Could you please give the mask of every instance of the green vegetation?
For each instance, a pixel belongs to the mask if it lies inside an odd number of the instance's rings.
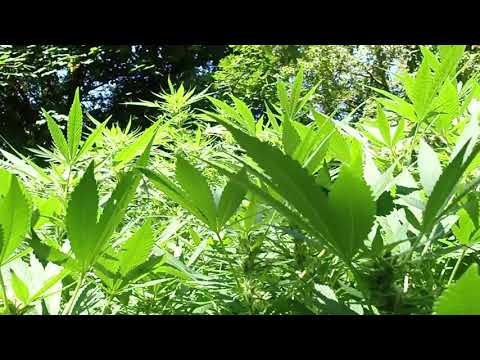
[[[480,314],[480,277],[477,254],[480,249],[479,177],[480,153],[480,84],[465,46],[420,47],[418,62],[397,69],[388,81],[376,67],[346,66],[352,59],[349,47],[297,47],[289,48],[241,46],[220,62],[213,88],[200,91],[167,79],[168,90],[126,103],[129,109],[147,109],[151,121],[145,129],[135,128],[135,121],[113,123],[110,117],[100,121],[82,109],[80,90],[75,91],[64,127],[42,104],[42,112],[52,145],[29,148],[27,153],[13,147],[0,148],[0,303],[2,314],[371,314]],[[405,47],[366,47],[368,51],[386,63],[393,59],[408,64]],[[333,65],[348,68],[345,84],[336,81]],[[294,78],[289,56],[300,58]],[[248,73],[245,79],[235,77],[234,71]],[[373,78],[362,83],[362,73]]]

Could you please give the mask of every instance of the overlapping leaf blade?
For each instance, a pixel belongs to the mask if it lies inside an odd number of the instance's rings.
[[[472,264],[467,270],[458,280],[447,288],[437,300],[434,306],[434,313],[440,315],[480,315],[480,276],[478,273],[478,264]]]
[[[30,201],[27,197],[23,187],[15,175],[10,175],[10,184],[4,198],[0,197],[0,227],[2,231],[2,245],[0,249],[0,265],[4,263],[21,243],[24,239],[29,229],[32,213],[32,206]]]
[[[88,266],[94,252],[98,239],[97,217],[99,200],[98,195],[97,184],[94,175],[94,162],[92,161],[86,170],[81,180],[72,193],[67,209],[66,222],[67,231],[71,246],[77,260],[84,267]]]

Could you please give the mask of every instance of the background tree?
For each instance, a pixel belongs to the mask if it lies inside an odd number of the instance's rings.
[[[277,80],[291,81],[301,65],[305,70],[305,86],[310,87],[320,83],[315,95],[315,99],[323,112],[330,113],[340,106],[340,114],[348,113],[373,93],[366,85],[396,92],[400,92],[393,75],[399,69],[415,69],[421,56],[418,46],[399,46],[329,45],[270,46],[242,45],[240,46],[231,46],[232,53],[220,61],[218,70],[214,75],[216,88],[221,95],[230,92],[258,109],[264,108],[264,101],[272,102],[275,97],[275,84]]]
[[[183,81],[188,86],[206,87],[211,81],[211,74],[219,60],[227,54],[228,50],[226,46],[185,45],[151,46],[142,45],[134,46],[94,46],[78,45],[64,46],[42,45],[20,46],[0,46],[0,132],[13,145],[20,148],[26,145],[43,144],[48,140],[47,129],[40,111],[42,107],[50,111],[54,117],[58,114],[66,114],[73,98],[75,88],[80,87],[83,104],[92,115],[101,119],[112,114],[114,121],[125,123],[130,115],[136,118],[136,126],[146,125],[147,122],[143,115],[145,110],[139,107],[127,109],[123,102],[152,98],[151,92],[159,92],[162,88],[166,88],[168,75],[176,83]]]

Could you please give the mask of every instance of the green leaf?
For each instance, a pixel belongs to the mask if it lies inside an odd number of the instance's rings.
[[[18,157],[6,151],[0,149],[0,153],[14,166],[17,171],[19,171],[28,176],[32,179],[38,180],[40,179],[44,181],[50,182],[51,178],[46,174],[45,170],[40,167],[34,163],[29,159],[23,156],[22,154],[18,153]]]
[[[379,130],[383,138],[384,142],[387,146],[391,146],[392,145],[392,141],[391,137],[389,124],[387,119],[380,104],[378,104],[377,107],[377,118],[376,123]]]
[[[218,215],[218,226],[219,228],[223,227],[236,211],[240,205],[246,194],[246,190],[243,186],[238,185],[236,179],[231,179],[227,184],[223,190],[218,207],[217,213]],[[235,175],[235,177],[242,178],[247,177],[246,173],[244,169],[243,169]]]
[[[261,199],[272,206],[276,210],[288,219],[293,224],[299,226],[306,231],[315,234],[315,229],[300,216],[297,212],[292,210],[265,190],[254,184],[247,177],[241,178],[235,177],[235,173],[232,173],[222,167],[210,162],[206,160],[202,160],[216,169],[221,173],[229,177],[238,184],[245,187],[245,189],[251,192],[255,196],[254,199],[258,198]],[[253,200],[253,206],[249,206],[244,223],[246,228],[250,230],[255,221],[254,213],[256,213],[257,200]],[[312,243],[313,246],[318,246],[319,242]]]
[[[401,98],[388,92],[384,90],[375,88],[374,87],[366,86],[369,88],[387,97],[389,99],[382,99],[380,98],[376,100],[383,105],[388,109],[402,116],[411,121],[416,122],[417,118],[413,105],[409,103]]]
[[[325,221],[329,216],[329,211],[326,206],[327,200],[323,188],[315,183],[315,178],[309,175],[306,169],[302,168],[300,164],[283,153],[278,149],[272,146],[246,134],[240,130],[224,122],[222,123],[232,134],[238,143],[246,150],[248,155],[261,167],[265,170],[266,174],[270,177],[274,190],[280,194],[304,216],[317,231],[316,235],[322,238],[331,239],[330,232]]]
[[[292,125],[291,120],[287,120],[283,122],[282,131],[282,140],[285,152],[289,155],[293,157],[293,154],[297,148],[301,141],[300,136]]]
[[[293,85],[290,100],[290,108],[292,112],[291,116],[295,115],[293,114],[298,108],[298,103],[299,101],[302,88],[304,76],[303,68],[301,67],[296,76]]]
[[[32,229],[31,231],[32,235],[28,240],[28,244],[33,250],[34,255],[39,259],[43,266],[46,266],[50,262],[63,267],[71,271],[78,272],[83,271],[79,263],[67,254],[63,253],[58,247],[57,243],[54,243],[56,247],[52,246],[42,243],[36,232]]]
[[[48,279],[36,293],[32,295],[31,300],[32,302],[37,300],[43,297],[44,298],[48,297],[47,291],[57,284],[60,281],[70,274],[72,272],[68,269],[62,269],[59,273],[55,275]]]
[[[45,117],[47,121],[47,125],[55,145],[63,156],[68,162],[70,159],[70,154],[68,148],[67,142],[62,132],[62,131],[56,123],[46,111],[42,109]]]
[[[437,300],[434,306],[434,313],[440,315],[480,315],[480,277],[478,273],[478,264],[472,264],[458,280],[447,288]]]
[[[172,200],[178,203],[185,209],[190,212],[200,220],[208,226],[209,221],[202,212],[201,213],[192,202],[190,198],[187,198],[187,196],[181,188],[180,188],[164,175],[158,172],[154,172],[143,167],[139,169],[157,188],[168,196]]]
[[[431,194],[435,184],[440,176],[442,172],[441,164],[435,152],[425,141],[421,140],[419,148],[418,157],[418,168],[421,182],[427,194],[429,195]]]
[[[243,122],[251,135],[255,135],[256,129],[256,125],[255,119],[251,111],[245,103],[241,100],[237,98],[232,95],[230,95],[230,96],[234,102],[238,113],[241,117],[243,120]],[[238,119],[238,114],[237,117]]]
[[[461,209],[459,212],[459,217],[458,224],[452,227],[452,231],[459,242],[463,245],[468,245],[474,242],[470,242],[471,236],[475,229],[475,227],[469,215],[465,209]]]
[[[62,208],[62,203],[60,199],[56,196],[51,196],[49,199],[39,198],[35,201],[39,211],[39,220],[35,223],[34,227],[37,229],[47,223],[51,222],[50,218],[59,213]]]
[[[277,85],[277,95],[284,114],[288,116],[290,114],[290,110],[287,91],[284,83],[282,82],[278,82]]]
[[[419,122],[423,120],[427,114],[430,109],[433,98],[435,94],[433,75],[428,64],[428,61],[424,59],[421,64],[415,76],[415,80],[412,97],[413,95],[412,102],[413,101],[417,118]]]
[[[145,223],[132,237],[123,244],[119,258],[119,273],[123,276],[132,270],[137,266],[145,262],[151,253],[154,243],[153,233],[151,225],[151,221],[149,218]]]
[[[28,287],[25,283],[25,282],[20,279],[14,271],[13,269],[10,269],[11,275],[11,281],[12,287],[16,297],[24,304],[27,305],[29,302],[29,298],[30,296]]]
[[[97,259],[106,248],[111,237],[123,219],[127,210],[128,206],[135,194],[139,183],[142,178],[136,169],[122,175],[117,185],[109,199],[105,205],[104,210],[97,224],[97,238],[96,245],[91,255],[90,264],[94,264]],[[136,167],[146,166],[148,164],[151,148],[156,136],[156,130],[155,130],[142,154],[137,160]]]
[[[393,146],[397,144],[399,141],[403,139],[404,135],[405,124],[405,120],[402,118],[401,118],[394,132],[394,135],[392,140],[392,144]]]
[[[0,250],[0,266],[6,261],[23,241],[29,229],[32,213],[32,208],[31,203],[27,197],[23,187],[15,175],[10,175],[10,182],[5,196],[0,198],[0,228],[3,234],[3,238]]]
[[[208,221],[208,225],[212,230],[216,230],[216,208],[212,193],[206,180],[198,170],[179,155],[176,162],[176,177],[178,181],[191,201],[204,216]]]
[[[81,139],[83,123],[83,119],[81,105],[80,101],[79,88],[77,88],[74,96],[74,100],[69,112],[67,128],[67,139],[69,150],[70,158],[74,158]]]
[[[114,156],[114,162],[117,169],[124,167],[127,163],[133,159],[143,151],[151,139],[154,134],[158,131],[160,119],[147,129],[131,144],[123,149]]]
[[[356,254],[362,245],[373,225],[376,211],[375,204],[370,189],[363,179],[354,173],[351,168],[347,166],[343,166],[337,179],[333,185],[328,199],[329,223],[333,238],[334,245],[343,255],[344,259],[351,260]]]
[[[105,205],[104,210],[98,222],[97,229],[96,244],[91,254],[90,263],[93,264],[95,260],[102,252],[113,234],[123,219],[129,204],[135,194],[140,178],[136,171],[130,171],[122,176],[121,178],[109,199]]]
[[[81,264],[85,271],[89,265],[98,240],[97,216],[98,210],[98,195],[97,184],[94,175],[94,161],[92,161],[88,167],[79,183],[71,194],[71,198],[68,204],[66,216],[66,224],[67,232],[73,252],[77,261]]]
[[[111,117],[109,117],[94,130],[88,137],[83,144],[76,156],[76,160],[89,151],[92,146],[93,146],[100,136],[105,128],[106,124],[107,124]]]
[[[437,218],[444,209],[448,202],[455,192],[457,185],[461,179],[463,174],[480,150],[478,144],[469,154],[467,151],[470,142],[467,142],[455,157],[444,170],[435,185],[426,205],[423,215],[423,229],[426,234],[430,233],[437,220]]]

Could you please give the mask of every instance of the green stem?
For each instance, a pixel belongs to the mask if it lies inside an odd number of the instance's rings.
[[[66,183],[64,191],[64,197],[66,203],[68,200],[68,192],[70,183],[71,173],[71,165],[69,165],[68,168],[68,175],[66,181]]]
[[[222,251],[223,254],[226,258],[228,263],[229,263],[230,268],[235,280],[236,284],[239,289],[241,289],[241,285],[237,275],[235,269],[234,265],[231,259],[226,250],[226,248],[223,242],[223,240],[219,233],[220,232],[215,232],[216,235],[219,241]],[[243,296],[251,312],[251,307],[247,297],[244,293]]]
[[[458,270],[459,267],[466,253],[467,248],[464,248],[461,254],[461,255],[457,261],[449,279],[447,286],[452,282],[455,275]]]
[[[0,269],[0,287],[2,298],[2,300],[4,305],[4,309],[5,309],[7,314],[11,313],[10,312],[10,308],[8,300],[6,293],[6,289],[4,281],[3,276]]]
[[[357,283],[357,285],[359,289],[364,295],[367,301],[369,296],[369,292],[368,287],[364,280],[362,276],[358,271],[353,265],[352,263],[348,262],[346,262],[347,267],[351,270]],[[374,312],[371,304],[369,302],[367,304],[368,307],[372,314],[374,314]]]
[[[110,306],[114,296],[116,295],[112,292],[113,293],[110,293],[107,299],[106,305],[104,307],[102,313],[102,315],[107,315],[107,310],[108,310]]]
[[[72,298],[71,298],[65,314],[67,315],[71,315],[72,311],[80,290],[83,283],[84,277],[85,277],[85,273],[82,273],[73,294]]]

